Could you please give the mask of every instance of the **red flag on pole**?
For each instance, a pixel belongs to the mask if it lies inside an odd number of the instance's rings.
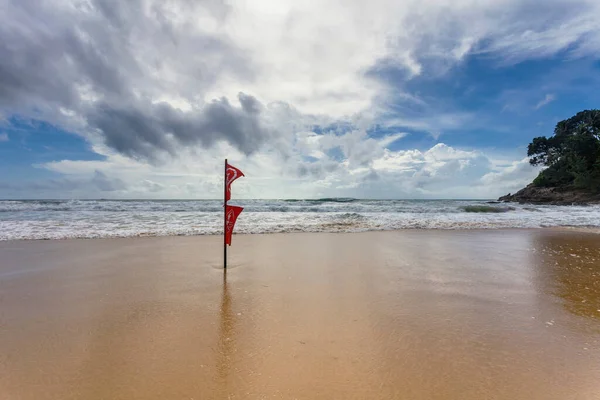
[[[238,206],[229,206],[227,203],[231,196],[231,185],[235,180],[244,175],[240,170],[228,164],[227,159],[225,159],[224,192],[224,268],[226,271],[227,265],[227,246],[231,244],[233,229],[238,215],[242,212],[243,208]]]
[[[226,166],[226,201],[230,200],[231,198],[231,183],[240,177],[245,175],[240,170],[233,166],[227,163]]]
[[[227,205],[224,207],[226,208],[225,215],[226,213],[225,228],[225,244],[231,245],[233,229],[237,218],[242,211],[243,207]]]

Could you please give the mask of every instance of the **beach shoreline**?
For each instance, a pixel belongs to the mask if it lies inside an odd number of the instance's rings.
[[[122,238],[0,241],[0,288],[4,329],[0,330],[0,397],[26,399],[59,398],[63,399],[266,398],[328,399],[333,398],[492,399],[595,399],[600,391],[600,249],[597,233],[548,228],[532,229],[430,230],[423,229],[353,233],[297,233],[234,235],[226,276],[222,268],[222,236],[163,236]]]
[[[600,234],[600,227],[592,226],[549,226],[545,227],[505,227],[483,228],[410,228],[390,229],[342,232],[335,231],[331,232],[324,231],[320,232],[303,231],[289,232],[233,233],[233,238],[248,236],[295,235],[348,235],[377,233],[412,232],[410,231],[474,232],[505,231],[550,231]],[[182,238],[205,237],[223,237],[222,233],[214,234],[151,235],[127,236],[80,237],[72,237],[52,239],[45,238],[17,239],[0,240],[0,244],[4,243],[33,241],[36,242],[59,241],[63,242],[74,241],[105,240],[141,239],[164,238]]]

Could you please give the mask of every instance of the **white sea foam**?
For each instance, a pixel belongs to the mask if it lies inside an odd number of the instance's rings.
[[[236,224],[236,233],[321,232],[352,232],[378,230],[417,229],[475,229],[557,227],[563,226],[586,227],[600,227],[600,206],[528,206],[511,204],[509,210],[505,204],[487,204],[481,201],[441,201],[321,199],[317,200],[246,200],[234,202],[246,208]],[[222,234],[222,203],[218,201],[145,201],[72,200],[68,201],[0,201],[0,240],[85,238]],[[501,212],[465,212],[467,206],[478,206],[504,208]]]

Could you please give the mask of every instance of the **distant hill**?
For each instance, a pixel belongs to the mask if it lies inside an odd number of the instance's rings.
[[[527,154],[530,158],[530,164],[535,166],[542,165],[546,167],[534,180],[531,184],[516,193],[500,197],[499,201],[509,201],[527,203],[571,204],[600,203],[600,110],[585,110],[566,120],[558,122],[551,137],[536,137],[529,145]]]
[[[525,203],[540,204],[570,205],[575,204],[591,204],[600,203],[600,194],[591,193],[583,189],[577,189],[569,186],[557,187],[539,187],[532,183],[526,187],[513,194],[504,195],[497,200],[501,201]]]

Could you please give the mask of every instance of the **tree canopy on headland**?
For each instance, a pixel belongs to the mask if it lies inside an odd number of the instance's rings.
[[[555,128],[553,136],[549,137],[542,136],[534,138],[528,147],[529,163],[535,166],[539,165],[548,166],[533,180],[533,185],[539,187],[570,187],[600,194],[600,110],[585,110],[568,119],[558,122]]]

